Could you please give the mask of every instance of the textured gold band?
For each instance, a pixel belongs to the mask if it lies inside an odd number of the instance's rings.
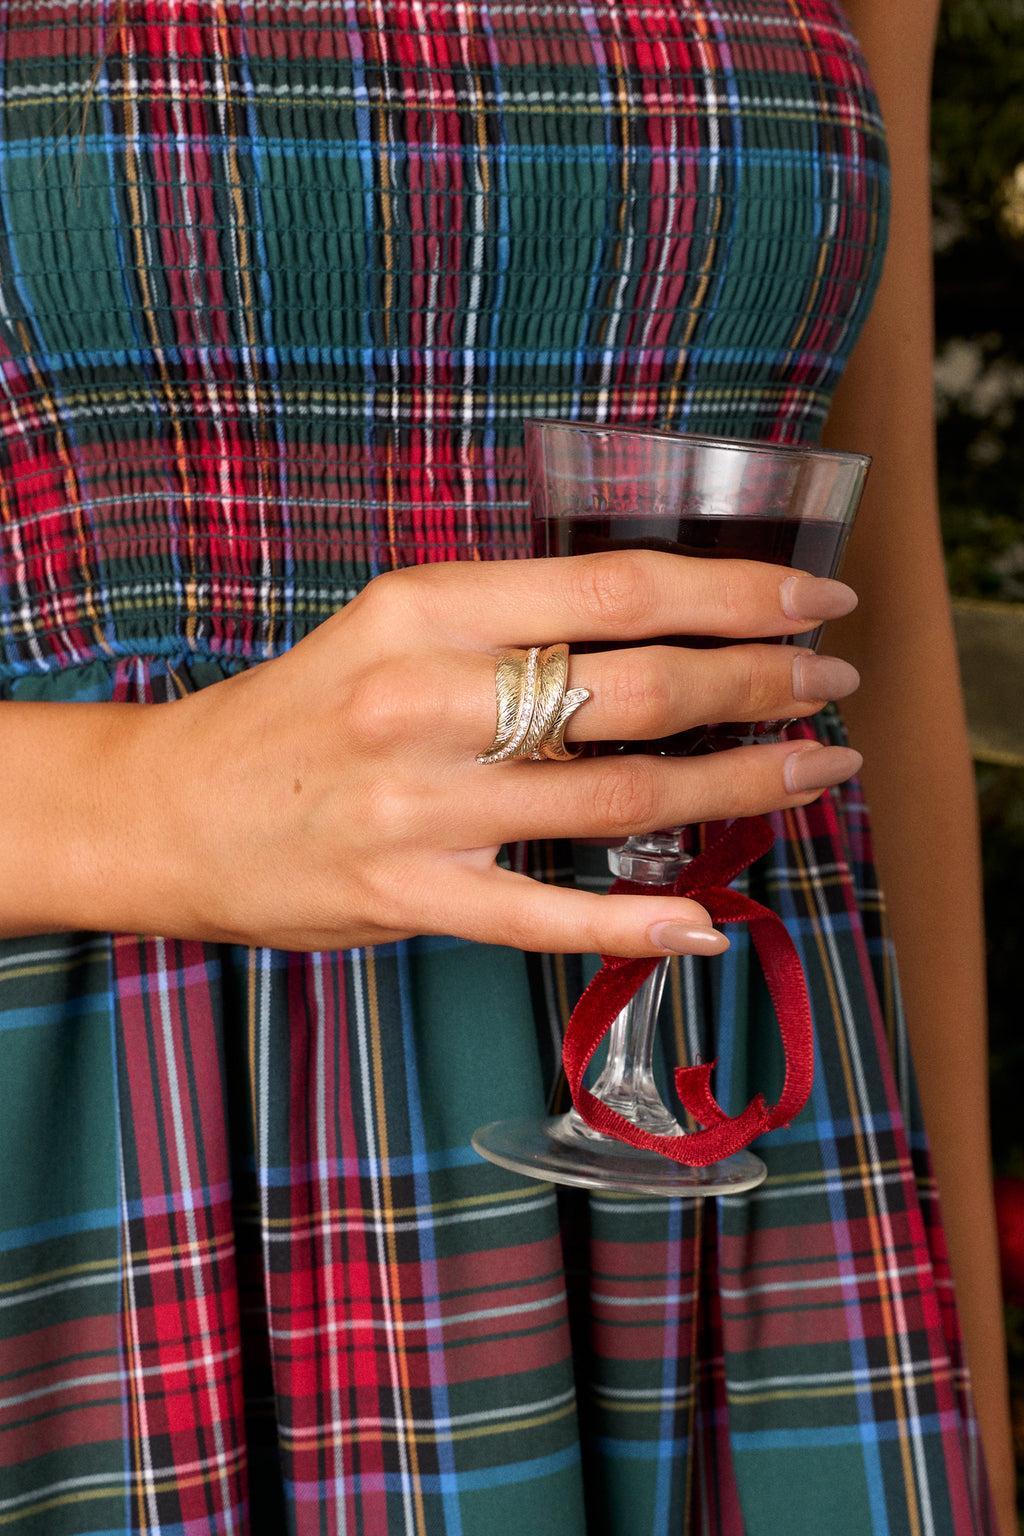
[[[564,734],[569,718],[581,704],[591,697],[590,690],[583,688],[566,688],[568,675],[569,647],[562,642],[549,648],[545,655],[551,655],[551,666],[558,667],[559,686],[557,707],[553,711],[551,721],[546,725],[541,743],[541,756],[549,760],[568,761],[579,755],[581,748],[571,751],[565,747]]]
[[[567,750],[564,741],[566,723],[576,708],[591,696],[589,690],[579,688],[567,689],[569,649],[565,643],[557,643],[545,648],[506,648],[498,653],[495,672],[497,708],[497,726],[494,738],[486,751],[477,755],[477,762],[488,763],[517,759],[568,761],[579,753]]]

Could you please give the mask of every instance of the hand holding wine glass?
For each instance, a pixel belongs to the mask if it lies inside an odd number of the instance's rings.
[[[385,574],[285,654],[167,705],[90,705],[133,724],[115,751],[109,724],[104,772],[117,777],[117,829],[101,857],[93,841],[74,862],[90,887],[81,899],[61,890],[73,922],[85,926],[306,950],[341,948],[433,933],[550,952],[711,953],[727,946],[698,903],[657,894],[613,896],[546,885],[495,864],[501,845],[528,838],[623,838],[632,830],[740,816],[806,803],[857,768],[858,754],[809,742],[756,745],[689,761],[651,755],[481,766],[475,759],[494,727],[495,653],[501,645],[597,639],[612,649],[573,657],[570,681],[593,694],[570,722],[569,738],[646,741],[716,719],[807,714],[854,684],[852,671],[794,671],[794,654],[779,645],[735,643],[757,636],[794,636],[855,603],[848,587],[756,562],[685,559],[659,552],[625,551],[571,559],[437,564]],[[704,654],[651,641],[677,631],[713,634],[727,643]],[[132,814],[132,785],[146,785],[146,805]]]

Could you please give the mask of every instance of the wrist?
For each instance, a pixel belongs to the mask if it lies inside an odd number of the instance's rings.
[[[184,847],[173,826],[183,773],[175,740],[180,737],[180,710],[185,700],[162,704],[112,704],[77,706],[83,719],[76,746],[77,768],[72,766],[68,778],[78,783],[69,798],[66,836],[68,876],[60,898],[59,926],[109,932],[179,935],[184,928],[188,887]]]

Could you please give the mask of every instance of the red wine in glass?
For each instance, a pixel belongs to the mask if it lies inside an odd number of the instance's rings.
[[[761,560],[831,578],[837,571],[849,529],[844,523],[810,518],[763,517],[737,514],[671,518],[622,515],[539,519],[535,521],[534,553],[538,556],[565,556],[624,549],[646,549],[704,558]],[[678,756],[688,756],[735,746],[776,733],[787,721],[723,722],[692,728],[655,741],[588,742],[584,750],[589,755],[638,752]],[[608,650],[659,643],[704,648],[738,643],[718,637],[674,635],[636,641],[584,642],[573,645],[577,652]],[[818,646],[819,630],[796,637],[765,636],[766,641]]]

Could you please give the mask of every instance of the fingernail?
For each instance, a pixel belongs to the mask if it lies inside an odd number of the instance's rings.
[[[793,694],[795,699],[802,701],[842,699],[853,693],[859,685],[860,677],[856,668],[844,660],[830,656],[820,656],[804,648],[797,648],[793,664]]]
[[[863,761],[862,755],[853,748],[820,746],[793,752],[786,758],[783,775],[786,789],[793,794],[828,788],[845,781],[859,770]]]
[[[648,931],[648,938],[653,945],[674,953],[717,954],[729,947],[729,941],[726,935],[712,928],[700,926],[691,926],[671,921],[663,921],[653,925]]]
[[[786,578],[781,585],[780,594],[783,611],[790,619],[808,621],[822,621],[846,615],[857,606],[857,597],[854,591],[842,582],[798,572]]]

